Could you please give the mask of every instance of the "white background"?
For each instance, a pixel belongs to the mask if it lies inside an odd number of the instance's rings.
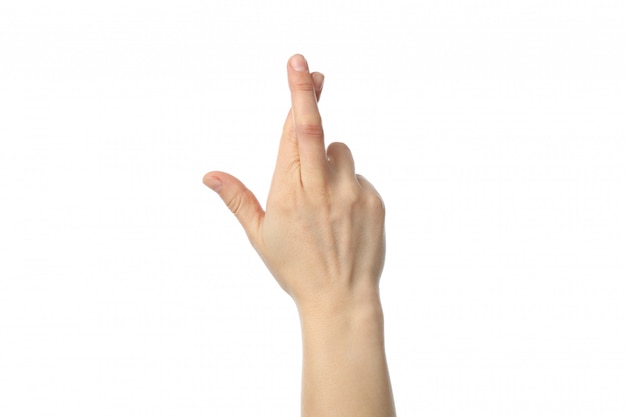
[[[0,1],[0,416],[296,416],[299,412],[301,343],[296,309],[255,255],[234,217],[200,180],[205,172],[219,168],[240,177],[265,202],[283,120],[290,106],[285,66],[292,53],[304,53],[313,69],[327,74],[321,106],[328,141],[344,141],[352,148],[358,171],[374,183],[386,202],[388,251],[381,287],[385,313],[387,350],[398,416],[626,416],[626,5],[623,0],[538,1],[213,1]]]

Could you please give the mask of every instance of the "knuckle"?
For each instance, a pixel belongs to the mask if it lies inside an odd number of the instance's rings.
[[[337,152],[350,153],[351,153],[350,149],[345,143],[341,142],[332,142],[328,147],[328,152],[333,154]]]
[[[315,136],[323,136],[323,128],[320,120],[305,120],[296,124],[296,135]]]
[[[288,142],[293,143],[297,143],[297,138],[296,133],[293,127],[293,125],[288,125],[290,126],[285,126],[283,130],[283,136]]]
[[[293,87],[295,90],[309,92],[313,92],[315,89],[314,83],[312,81],[309,77],[297,77],[293,82]]]
[[[363,197],[362,192],[357,185],[349,181],[347,181],[343,178],[341,178],[331,185],[331,197],[334,205],[336,205],[339,210],[348,214],[356,212],[363,209]]]
[[[365,203],[368,208],[376,213],[380,215],[384,215],[385,211],[385,207],[384,202],[379,194],[375,192],[367,192],[365,199]]]
[[[286,168],[286,172],[288,176],[292,178],[299,177],[301,168],[301,163],[299,158],[295,157],[291,159],[291,161],[287,164]]]
[[[229,209],[233,214],[238,215],[240,211],[243,206],[245,198],[245,194],[243,193],[237,193],[232,196],[226,201],[226,204]]]
[[[349,172],[354,175],[354,161],[351,150],[346,144],[339,142],[334,142],[329,145],[327,150],[327,154],[330,161],[334,163],[336,167],[342,166],[345,172]]]

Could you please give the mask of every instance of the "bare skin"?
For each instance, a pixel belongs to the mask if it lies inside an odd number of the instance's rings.
[[[253,193],[234,177],[224,172],[212,171],[204,176],[203,182],[220,196],[242,225],[251,243],[281,287],[292,297],[297,307],[301,323],[303,347],[302,390],[302,417],[390,417],[396,415],[384,347],[383,313],[379,295],[379,282],[385,258],[384,203],[374,187],[363,177],[355,173],[355,164],[349,148],[344,143],[332,143],[326,149],[321,118],[317,104],[322,90],[324,75],[310,72],[306,60],[299,54],[289,59],[287,67],[292,106],[285,121],[274,174],[265,211]]]

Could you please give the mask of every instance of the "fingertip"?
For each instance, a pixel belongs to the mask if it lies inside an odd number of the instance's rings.
[[[207,186],[217,193],[219,193],[221,190],[223,186],[222,182],[218,175],[218,173],[214,172],[210,172],[204,175],[202,182]]]
[[[312,75],[313,81],[315,85],[316,91],[316,92],[321,93],[322,90],[324,85],[325,77],[323,73],[318,72],[314,72],[310,75]]]
[[[218,172],[216,171],[210,171],[203,176],[202,181],[204,183],[206,183],[206,180],[209,178],[218,176]]]
[[[234,214],[243,227],[251,242],[256,242],[257,231],[264,214],[264,212],[255,195],[237,178],[227,173],[218,171],[206,173],[203,181],[206,185],[216,191],[229,210]]]
[[[306,60],[302,54],[295,54],[288,60],[289,64],[292,69],[298,72],[303,72],[308,70],[308,64]]]

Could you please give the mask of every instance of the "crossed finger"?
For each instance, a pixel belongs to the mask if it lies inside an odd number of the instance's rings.
[[[315,83],[312,75],[309,71],[308,64],[302,55],[297,54],[290,58],[288,65],[288,77],[291,94],[292,107],[291,112],[293,132],[297,146],[297,155],[299,162],[301,182],[305,186],[323,185],[328,175],[328,167],[321,116],[318,109]]]

